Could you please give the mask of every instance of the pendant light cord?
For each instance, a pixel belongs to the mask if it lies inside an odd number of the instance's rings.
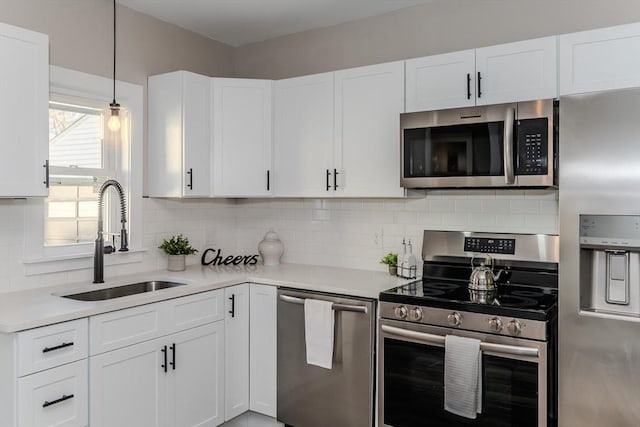
[[[116,85],[116,0],[113,0],[113,103],[116,103],[115,99]]]

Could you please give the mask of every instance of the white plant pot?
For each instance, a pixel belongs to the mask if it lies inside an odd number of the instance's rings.
[[[184,255],[168,255],[168,270],[171,271],[184,271],[185,269],[185,260],[186,256]]]

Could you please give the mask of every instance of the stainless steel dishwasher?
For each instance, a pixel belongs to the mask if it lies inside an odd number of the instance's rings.
[[[277,419],[288,426],[301,427],[372,427],[374,418],[374,409],[373,405],[374,387],[375,300],[280,288],[278,294],[277,344]],[[335,317],[333,365],[331,370],[306,364],[304,301],[305,297],[333,302]]]

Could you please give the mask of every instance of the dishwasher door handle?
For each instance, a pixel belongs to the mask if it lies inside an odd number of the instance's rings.
[[[362,313],[367,314],[368,310],[366,306],[341,304],[337,303],[332,303],[332,309],[336,311],[345,311]],[[295,304],[304,305],[305,298],[294,297],[287,295],[280,295],[279,298],[281,301]]]

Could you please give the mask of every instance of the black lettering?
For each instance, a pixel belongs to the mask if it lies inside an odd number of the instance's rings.
[[[207,255],[210,251],[212,252],[216,250],[212,248],[207,248],[203,253],[201,259],[201,264],[204,265],[208,265],[212,264],[213,260],[209,261],[206,260]]]
[[[243,258],[244,257],[239,255],[235,257],[233,261],[233,265],[238,265],[242,262]]]
[[[249,263],[252,258],[252,256],[247,255],[243,257],[243,259],[244,265],[249,265]]]
[[[254,255],[250,257],[250,260],[249,265],[253,265],[257,264],[258,260],[258,255]]]
[[[222,262],[221,249],[218,249],[217,252],[216,256],[213,261],[213,265],[222,265]]]
[[[228,265],[232,263],[234,258],[232,255],[230,255],[226,257],[223,262],[225,264],[223,265]]]

